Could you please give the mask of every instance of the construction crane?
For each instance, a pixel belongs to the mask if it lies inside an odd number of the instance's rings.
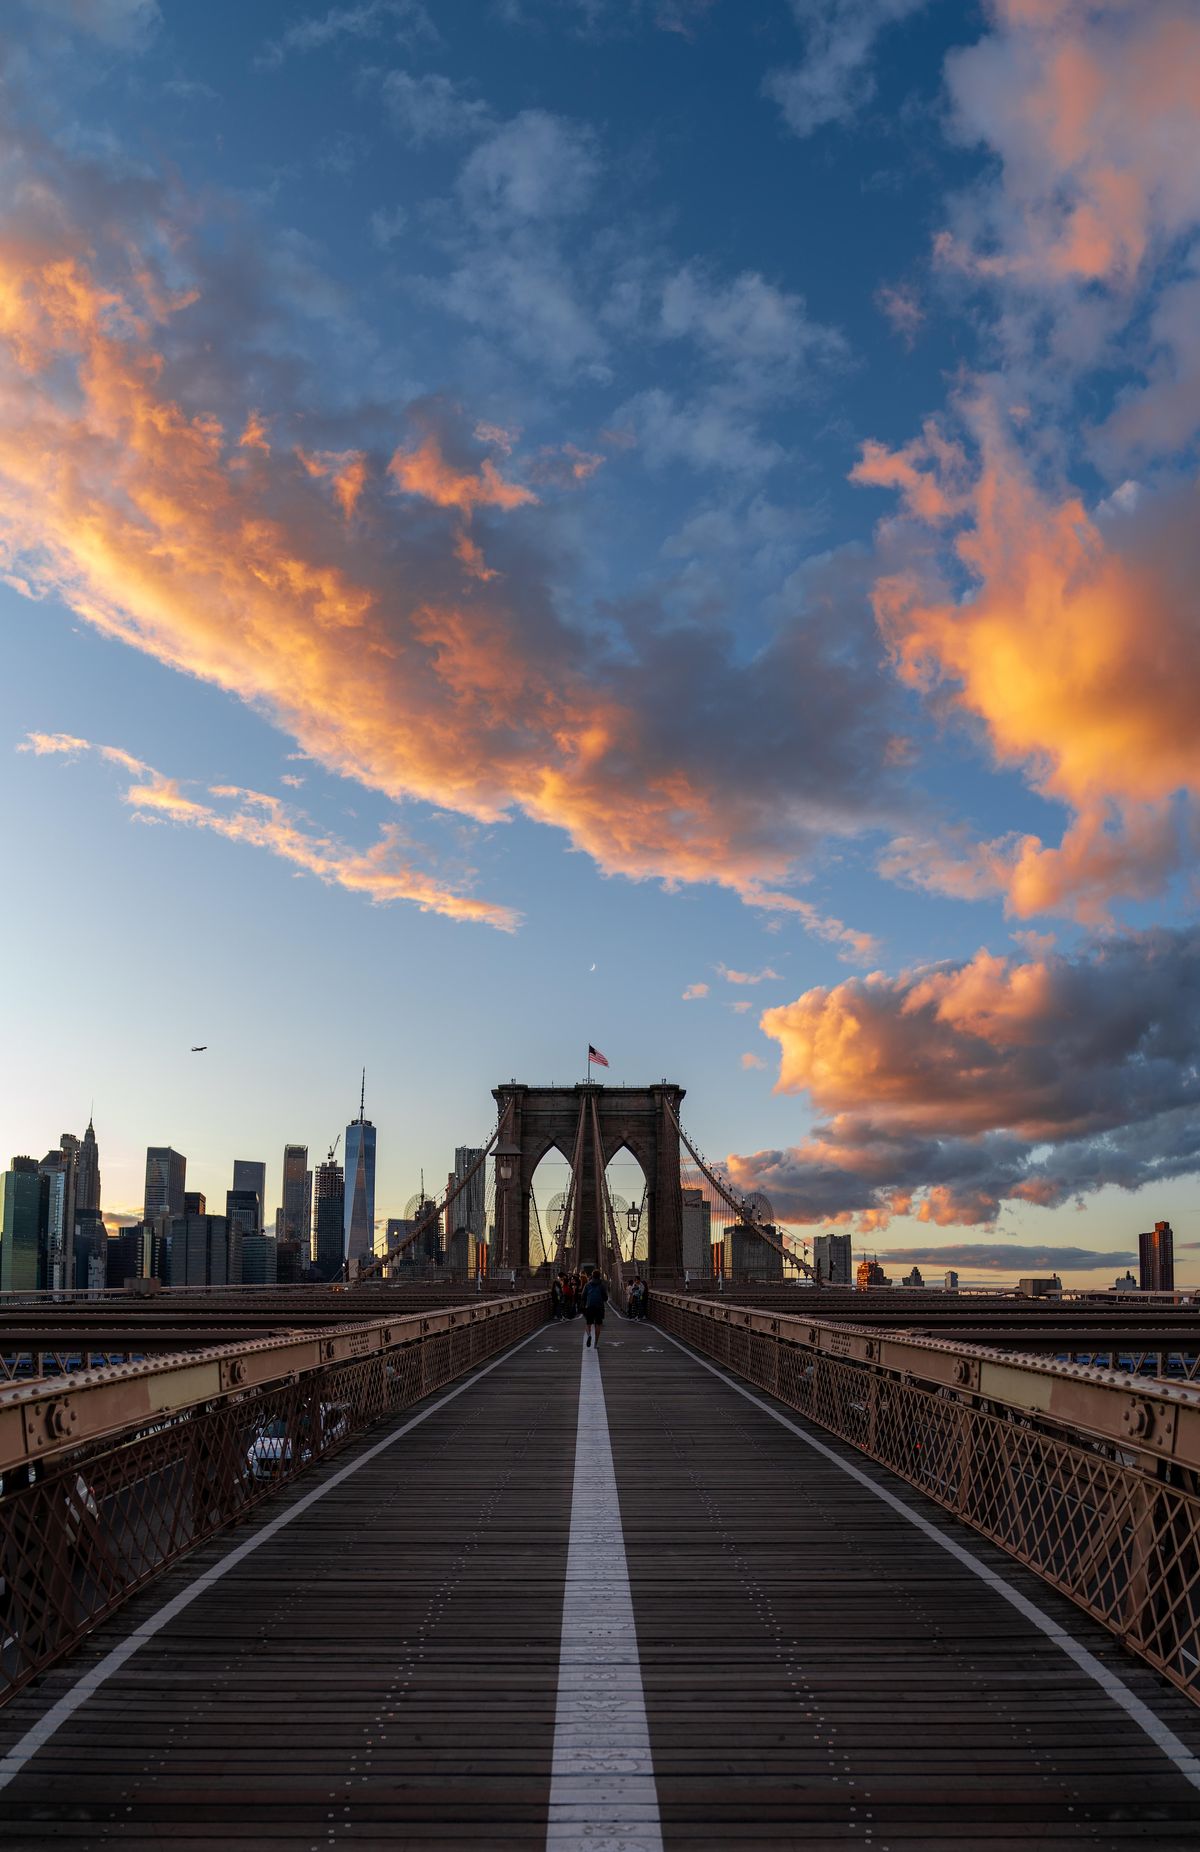
[[[341,1132],[339,1132],[329,1150],[326,1162],[331,1165],[335,1160],[336,1150],[341,1138]]]

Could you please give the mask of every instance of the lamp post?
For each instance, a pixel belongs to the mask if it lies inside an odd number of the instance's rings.
[[[513,1265],[510,1253],[508,1223],[510,1186],[516,1173],[514,1160],[520,1160],[520,1147],[507,1143],[500,1143],[496,1149],[496,1171],[501,1190],[501,1225],[500,1246],[503,1266]]]

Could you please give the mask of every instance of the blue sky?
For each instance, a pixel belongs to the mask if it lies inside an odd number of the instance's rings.
[[[506,0],[446,9],[406,0],[192,7],[153,0],[29,0],[3,23],[5,213],[0,238],[0,619],[8,690],[2,762],[18,836],[4,925],[9,1060],[0,1083],[5,1152],[43,1150],[94,1105],[109,1208],[136,1205],[147,1142],[185,1150],[192,1184],[220,1196],[235,1155],[266,1157],[274,1192],[285,1140],[323,1151],[347,1118],[365,1062],[384,1216],[485,1132],[498,1079],[575,1079],[589,1038],[610,1055],[613,1081],[680,1080],[694,1137],[807,1234],[840,1219],[866,1247],[998,1278],[1055,1263],[1079,1282],[1122,1272],[1138,1229],[1166,1216],[1184,1241],[1194,1220],[1200,947],[1194,923],[1196,616],[1194,567],[1200,115],[1182,80],[1198,22],[1182,0],[941,0]]]

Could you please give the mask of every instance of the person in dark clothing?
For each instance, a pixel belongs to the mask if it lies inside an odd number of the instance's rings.
[[[564,1293],[562,1275],[557,1275],[553,1280],[551,1288],[552,1308],[552,1316],[555,1321],[560,1321],[565,1317],[564,1304]]]
[[[633,1320],[646,1320],[648,1307],[648,1290],[645,1282],[640,1273],[633,1282],[630,1291],[629,1303],[630,1315]]]
[[[587,1346],[591,1346],[594,1341],[597,1348],[604,1319],[604,1310],[608,1297],[607,1289],[598,1271],[593,1268],[587,1277],[582,1294],[582,1307],[587,1328]]]

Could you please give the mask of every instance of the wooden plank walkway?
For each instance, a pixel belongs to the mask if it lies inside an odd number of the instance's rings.
[[[250,1848],[545,1846],[579,1399],[581,1325],[545,1328],[382,1451],[378,1429],[268,1505],[264,1525],[360,1458],[363,1463],[181,1611],[87,1699],[0,1793],[0,1843],[13,1848],[170,1847],[173,1852],[249,1852]],[[601,1368],[664,1846],[715,1852],[741,1847],[1007,1848],[1200,1846],[1200,1789],[1060,1648],[896,1512],[654,1329],[609,1319]],[[820,1439],[1001,1573],[1116,1673],[1194,1753],[1200,1750],[1198,1713],[1065,1603],[857,1455]],[[71,1660],[0,1714],[0,1751],[6,1752],[118,1642],[247,1538],[242,1530],[160,1579]],[[649,1842],[597,1824],[577,1842],[633,1852]]]

